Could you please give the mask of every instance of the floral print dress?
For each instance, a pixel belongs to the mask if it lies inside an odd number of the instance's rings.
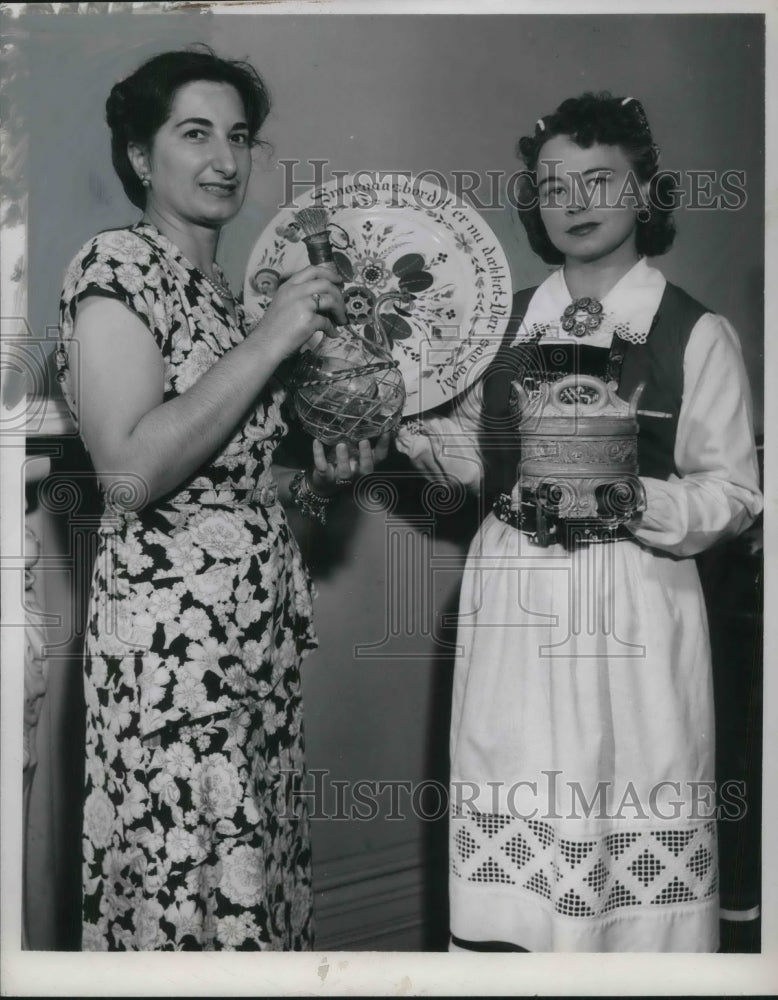
[[[304,796],[296,795],[304,776],[300,661],[317,642],[311,622],[311,582],[275,491],[271,470],[272,453],[287,429],[282,417],[283,389],[268,385],[250,416],[214,458],[175,493],[128,514],[125,502],[145,484],[125,474],[103,482],[105,504],[94,571],[85,653],[87,725],[84,818],[84,950],[306,949],[312,946],[310,847]],[[235,319],[203,276],[154,226],[145,223],[99,234],[84,246],[67,270],[62,296],[60,360],[65,398],[78,419],[70,378],[78,362],[73,330],[78,302],[88,294],[119,299],[146,324],[164,359],[166,401],[186,391],[220,356],[244,338],[242,310]]]

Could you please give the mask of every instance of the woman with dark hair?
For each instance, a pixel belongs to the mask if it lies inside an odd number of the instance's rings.
[[[200,50],[163,53],[114,87],[106,104],[114,164],[130,200],[144,212],[138,224],[98,234],[83,247],[67,269],[61,301],[60,379],[101,483],[105,501],[94,572],[85,654],[87,730],[84,818],[84,950],[303,949],[312,947],[310,852],[305,806],[295,791],[304,776],[300,660],[315,644],[308,574],[278,498],[287,491],[303,512],[320,520],[341,482],[370,472],[385,446],[360,442],[358,458],[338,444],[331,461],[316,441],[310,470],[273,476],[273,452],[288,429],[282,416],[283,391],[273,377],[275,369],[319,329],[330,335],[345,319],[339,276],[328,266],[308,266],[281,285],[260,322],[250,328],[215,259],[221,228],[238,213],[246,192],[253,146],[270,107],[266,88],[252,67]]]
[[[515,193],[515,204],[533,250],[548,264],[561,265],[565,263],[565,253],[552,241],[543,222],[537,177],[538,159],[545,143],[556,136],[574,136],[577,145],[588,149],[594,144],[619,146],[629,161],[631,169],[617,194],[620,200],[635,208],[634,249],[639,257],[660,256],[669,250],[675,238],[674,211],[676,199],[676,180],[673,174],[659,171],[659,148],[651,139],[650,129],[638,102],[630,98],[627,103],[606,96],[586,95],[564,101],[554,114],[538,120],[534,135],[520,138],[517,151],[524,161],[526,169],[517,175],[518,189]],[[574,179],[583,194],[585,177]],[[592,197],[599,197],[602,190],[595,184]]]
[[[451,730],[450,911],[453,949],[535,951],[716,951],[718,926],[712,684],[705,605],[693,556],[748,526],[761,508],[748,383],[736,334],[730,324],[666,280],[646,259],[668,250],[673,238],[671,202],[643,107],[635,98],[588,94],[566,101],[518,143],[527,168],[519,194],[520,215],[534,249],[548,262],[563,265],[539,286],[518,292],[506,338],[484,377],[452,413],[427,418],[419,434],[401,431],[397,443],[420,468],[456,475],[495,502],[471,546],[462,586]],[[605,521],[571,533],[562,520],[541,522],[535,496],[519,494],[520,463],[512,382],[536,400],[545,386],[573,373],[614,384],[626,401],[642,381],[637,455],[646,508],[617,530]],[[480,469],[464,449],[467,438],[482,456]]]

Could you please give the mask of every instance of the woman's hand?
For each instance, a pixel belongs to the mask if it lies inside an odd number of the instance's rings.
[[[356,456],[345,442],[336,444],[331,461],[321,441],[313,440],[314,469],[308,475],[309,484],[311,489],[323,496],[333,496],[340,487],[349,484],[374,471],[376,465],[385,459],[388,452],[390,434],[386,433],[377,439],[374,448],[369,440],[359,441]]]
[[[325,264],[308,266],[293,275],[279,287],[262,317],[251,329],[247,339],[260,343],[264,349],[279,362],[296,351],[318,330],[329,336],[337,336],[337,326],[346,323],[346,315],[340,287],[344,281],[335,267]]]

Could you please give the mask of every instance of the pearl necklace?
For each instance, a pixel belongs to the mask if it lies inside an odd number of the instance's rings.
[[[231,302],[235,302],[235,297],[226,281],[212,279],[197,267],[198,272],[209,286],[222,298]]]

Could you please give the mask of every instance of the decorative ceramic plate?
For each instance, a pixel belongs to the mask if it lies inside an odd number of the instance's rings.
[[[262,233],[250,254],[244,289],[244,303],[248,313],[259,318],[282,281],[308,264],[307,251],[293,214],[302,207],[317,206],[327,209],[335,261],[345,281],[343,292],[350,325],[364,336],[375,339],[375,323],[380,322],[406,383],[406,417],[438,406],[465,390],[481,373],[497,351],[509,319],[512,294],[508,264],[500,244],[482,217],[459,198],[434,183],[405,176],[360,174],[345,177],[303,195],[293,208],[283,208]]]

